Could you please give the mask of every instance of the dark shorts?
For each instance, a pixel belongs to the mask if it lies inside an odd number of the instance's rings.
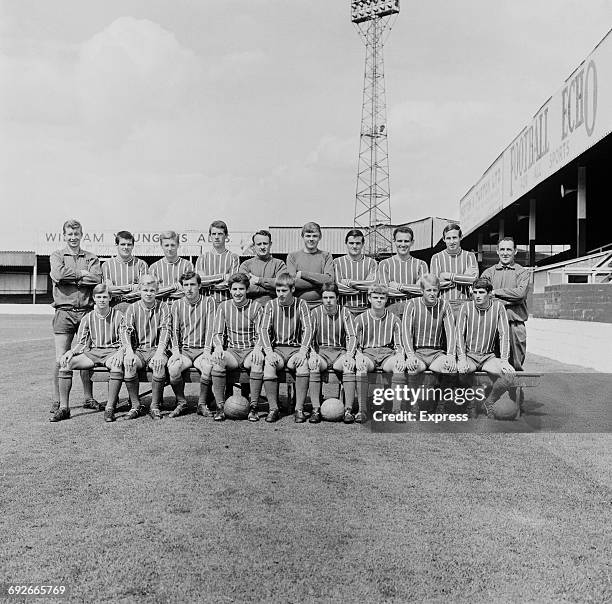
[[[205,348],[183,348],[182,352],[181,354],[189,359],[193,363],[200,356],[205,352]]]
[[[253,347],[243,349],[228,347],[226,352],[230,354],[234,357],[237,362],[240,369],[245,369],[244,362],[247,356],[253,351]]]
[[[432,362],[437,359],[437,358],[446,354],[444,350],[432,348],[427,348],[423,347],[415,350],[415,354],[417,358],[424,362],[425,366],[429,368]]]
[[[85,309],[76,311],[72,310],[61,309],[57,308],[52,320],[53,334],[76,334],[82,319],[89,310]]]
[[[118,348],[92,348],[92,349],[84,351],[84,355],[94,362],[95,366],[104,366],[109,357],[115,354],[118,350]]]
[[[343,355],[347,353],[346,349],[337,347],[321,347],[318,352],[319,356],[321,356],[327,363],[328,369],[331,369],[336,361]]]
[[[481,371],[484,364],[490,359],[495,358],[495,353],[485,353],[481,354],[479,353],[469,352],[465,355],[476,364],[476,370]]]
[[[374,364],[374,369],[381,369],[385,361],[396,354],[395,350],[384,347],[379,348],[367,348],[363,350],[363,354],[371,360]]]
[[[283,360],[286,367],[289,360],[296,354],[300,351],[300,347],[296,346],[276,346],[273,351],[278,354]]]
[[[135,351],[136,356],[142,361],[144,367],[148,367],[151,360],[157,351],[157,346],[152,348],[140,348]],[[165,355],[167,359],[167,354],[165,354]]]

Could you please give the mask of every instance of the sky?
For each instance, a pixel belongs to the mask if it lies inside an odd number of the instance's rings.
[[[133,231],[204,229],[213,219],[226,219],[231,230],[248,231],[275,225],[297,225],[313,219],[324,225],[349,225],[353,220],[365,50],[350,19],[348,0],[0,0],[0,196],[4,216],[0,229],[4,249],[28,249],[39,231],[58,230],[66,217],[80,218],[86,230]],[[430,216],[458,218],[461,197],[612,26],[612,0],[430,0],[423,2],[405,0],[385,47],[392,222],[404,222]]]

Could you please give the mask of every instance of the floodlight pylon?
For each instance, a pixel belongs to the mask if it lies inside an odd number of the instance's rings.
[[[392,251],[388,136],[383,52],[384,44],[399,10],[399,0],[358,0],[351,3],[352,20],[355,24],[366,49],[359,153],[355,202],[354,225],[366,234],[365,248],[366,253],[375,257]]]

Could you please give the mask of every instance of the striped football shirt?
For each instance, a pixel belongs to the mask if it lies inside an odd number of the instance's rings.
[[[213,345],[240,349],[253,348],[259,341],[259,332],[263,309],[257,301],[247,300],[243,306],[237,306],[233,300],[227,300],[219,304],[215,315],[213,335]]]
[[[311,311],[311,320],[313,337],[312,344],[317,350],[320,347],[326,347],[345,348],[351,357],[356,349],[356,340],[354,320],[353,316],[347,308],[340,306],[335,314],[329,314],[322,305]]]
[[[106,261],[102,266],[102,272],[104,281],[110,281],[113,286],[133,286],[138,284],[142,275],[148,273],[148,267],[145,261],[136,257],[132,257],[129,261],[125,262],[119,257],[114,257]],[[132,287],[133,290],[137,288]]]
[[[499,336],[500,348],[500,359],[508,361],[509,355],[509,326],[506,312],[502,303],[497,300],[491,300],[491,304],[485,309],[479,309],[473,301],[463,304],[460,310],[457,325],[457,340],[458,358],[465,358],[467,352],[472,352],[478,354],[487,354],[495,351],[496,336]]]
[[[406,306],[402,321],[402,340],[406,351],[414,352],[414,350],[421,348],[429,348],[446,349],[448,355],[454,356],[456,351],[456,337],[454,317],[449,303],[444,300],[438,299],[436,303],[429,307],[421,297],[409,301]]]
[[[226,274],[233,274],[238,272],[240,261],[238,255],[226,249],[221,254],[213,250],[206,252],[199,257],[196,262],[196,271],[200,274],[202,281],[202,286],[208,295],[212,296],[217,304],[229,298],[229,289],[218,290],[214,289],[214,285],[225,279]]]
[[[415,285],[420,276],[427,273],[427,263],[410,255],[406,260],[402,260],[397,254],[381,261],[378,268],[378,279],[381,284],[388,286],[392,280],[402,285]],[[395,300],[407,299],[413,297],[413,295],[405,292],[402,297],[394,297]]]
[[[147,308],[143,302],[139,300],[128,307],[125,313],[124,324],[124,344],[128,344],[125,338],[129,338],[134,349],[147,349],[161,346],[163,351],[167,349],[171,333],[171,319],[170,308],[166,302],[157,299],[153,308]]]
[[[173,263],[169,263],[166,258],[162,258],[152,264],[149,268],[149,273],[158,279],[160,287],[166,287],[177,284],[182,274],[188,271],[194,271],[192,263],[184,258],[178,257],[177,261]],[[169,294],[170,299],[182,298],[184,294],[182,290]]]
[[[312,328],[308,306],[305,301],[294,297],[289,305],[281,305],[278,299],[271,300],[265,306],[260,329],[261,339],[265,351],[269,353],[275,345],[284,346],[300,346],[305,353],[308,349],[312,338]]]
[[[77,335],[77,344],[73,350],[74,354],[79,354],[91,348],[111,348],[118,349],[121,344],[120,337],[123,320],[123,314],[115,308],[110,308],[108,313],[102,317],[95,309],[86,314],[80,323]]]
[[[359,260],[353,260],[349,254],[335,259],[333,264],[334,268],[336,282],[339,283],[343,280],[347,279],[353,281],[370,281],[374,284],[377,278],[377,262],[372,258],[364,256]],[[367,291],[361,291],[355,294],[340,294],[339,301],[341,306],[346,307],[355,312],[364,312],[368,307],[368,295]]]
[[[451,273],[452,287],[440,290],[440,297],[452,303],[459,303],[470,299],[470,286],[479,274],[476,258],[474,253],[461,249],[459,253],[455,255],[449,254],[447,249],[433,255],[430,265],[431,267],[430,272],[438,276],[443,272]]]
[[[177,350],[197,348],[205,348],[209,353],[211,350],[212,338],[214,326],[215,304],[211,297],[200,295],[197,301],[192,304],[185,297],[172,304],[171,312],[172,316],[172,349]]]
[[[401,323],[399,318],[393,313],[386,310],[384,315],[379,318],[372,315],[371,309],[369,309],[354,319],[356,332],[357,345],[360,350],[367,348],[388,348],[393,349],[397,352],[403,353],[403,349],[401,337]]]

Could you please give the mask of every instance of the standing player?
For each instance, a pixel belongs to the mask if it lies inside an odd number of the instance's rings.
[[[439,280],[437,276],[427,273],[419,278],[418,284],[422,291],[422,297],[409,300],[406,306],[402,321],[402,339],[406,355],[406,368],[409,374],[416,374],[421,373],[428,369],[437,374],[447,374],[456,373],[456,339],[455,324],[452,311],[448,302],[439,298]],[[444,412],[444,401],[440,400],[436,410],[439,414]],[[418,406],[416,402],[413,411],[418,413]]]
[[[438,276],[440,280],[441,297],[450,303],[456,321],[462,304],[470,299],[470,286],[479,275],[477,262],[474,253],[462,249],[460,244],[462,232],[458,224],[450,223],[443,230],[443,237],[447,249],[433,255],[430,264],[431,268],[430,272]]]
[[[392,373],[392,381],[393,387],[405,385],[404,372],[406,367],[404,351],[401,340],[401,322],[397,315],[385,308],[388,298],[387,288],[379,284],[370,287],[368,296],[371,307],[355,319],[355,326],[357,345],[356,361],[357,379],[357,389],[359,404],[359,411],[355,419],[359,424],[366,421],[367,386],[366,375],[380,368],[385,373]]]
[[[84,315],[93,308],[92,289],[103,280],[99,259],[93,254],[80,248],[83,235],[82,224],[76,220],[67,220],[63,225],[63,237],[66,247],[52,253],[50,257],[50,276],[53,283],[53,305],[55,312],[52,323],[53,327],[56,359],[52,375],[53,394],[54,398],[51,407],[51,413],[55,413],[60,407],[60,397],[58,375],[60,368],[60,360],[70,347]],[[89,371],[81,371],[81,377],[85,397],[84,408],[97,409],[98,404],[93,397],[93,387]]]
[[[516,371],[509,362],[509,329],[507,316],[502,302],[491,297],[492,285],[487,279],[480,278],[475,280],[472,286],[472,300],[461,307],[457,324],[457,368],[460,374],[466,374],[481,370],[486,372],[494,379],[493,388],[484,403],[487,417],[493,418],[492,404],[512,385],[511,375]],[[475,403],[471,401],[468,405],[469,418],[475,418],[477,414]],[[495,356],[495,348],[498,340],[501,358]]]
[[[132,408],[125,419],[134,419],[146,413],[146,408],[139,402],[139,384],[137,372],[144,368],[151,368],[153,373],[151,406],[149,412],[152,419],[156,420],[161,418],[161,407],[166,376],[165,372],[168,359],[167,352],[171,327],[170,309],[167,303],[156,298],[159,287],[157,278],[149,274],[141,276],[139,286],[140,300],[130,305],[125,313],[123,336],[123,344],[126,351],[124,359],[125,381]]]
[[[249,289],[247,294],[250,299],[257,300],[262,307],[275,296],[275,291],[276,277],[280,274],[287,271],[287,267],[283,261],[275,258],[271,255],[270,251],[272,244],[270,231],[265,230],[260,230],[255,233],[252,238],[255,257],[248,259],[241,264],[238,271],[245,274],[249,277],[250,283]]]
[[[339,302],[342,307],[346,308],[355,316],[365,311],[368,307],[368,288],[377,282],[377,262],[372,258],[366,257],[363,253],[365,238],[363,232],[357,229],[351,229],[345,237],[345,243],[348,251],[347,255],[337,258],[333,262],[335,277],[339,292]]]
[[[258,404],[262,386],[264,357],[259,332],[263,310],[259,303],[247,298],[249,278],[244,273],[237,273],[229,277],[231,299],[220,303],[216,313],[213,334],[213,344],[215,348],[213,354],[212,385],[217,407],[215,420],[220,421],[225,418],[223,410],[226,384],[226,371],[238,369],[250,371],[250,393],[251,399],[248,420],[259,421]],[[224,351],[224,342],[228,343]]]
[[[229,298],[229,289],[228,280],[231,275],[237,272],[240,264],[239,256],[226,248],[226,243],[229,239],[227,224],[219,219],[212,222],[209,228],[209,240],[212,244],[212,250],[206,252],[197,259],[195,271],[200,275],[205,294],[212,296],[216,304]]]
[[[309,359],[310,379],[310,397],[313,407],[313,413],[309,421],[318,424],[321,420],[320,406],[321,386],[321,371],[333,370],[341,374],[344,388],[345,409],[344,423],[354,423],[353,407],[355,396],[355,361],[356,341],[354,321],[352,314],[346,307],[340,307],[338,303],[339,294],[337,285],[333,283],[327,283],[322,286],[322,305],[314,309],[311,314],[312,332],[311,354]]]
[[[89,370],[97,366],[106,366],[110,372],[110,379],[108,389],[108,399],[104,413],[105,422],[114,422],[114,414],[123,378],[123,350],[120,344],[120,336],[123,315],[116,308],[110,308],[110,294],[105,284],[97,284],[93,290],[95,306],[80,322],[77,338],[77,345],[71,350],[66,351],[60,360],[59,381],[60,407],[50,418],[51,423],[70,418],[69,397],[72,385],[72,369]]]
[[[295,277],[295,295],[306,302],[310,310],[321,304],[321,287],[325,282],[334,282],[333,257],[331,253],[320,250],[318,246],[322,236],[320,226],[314,222],[309,222],[304,225],[301,234],[304,244],[303,249],[290,253],[287,257],[287,266],[289,274]]]
[[[168,368],[171,384],[177,399],[177,406],[168,417],[176,417],[186,412],[188,407],[184,392],[183,372],[193,366],[200,372],[200,391],[197,410],[198,414],[208,417],[212,414],[206,403],[210,392],[212,367],[211,348],[214,325],[215,307],[213,299],[200,293],[201,283],[200,275],[192,270],[181,275],[180,282],[185,293],[184,298],[172,304],[172,355],[168,363]]]
[[[108,287],[111,297],[111,304],[116,307],[124,314],[128,306],[132,298],[137,299],[139,279],[148,272],[148,267],[145,261],[133,256],[135,238],[129,231],[119,231],[115,236],[115,242],[117,249],[117,255],[105,262],[102,266],[103,278]]]
[[[263,315],[260,332],[265,355],[264,376],[265,389],[269,404],[269,411],[266,422],[274,422],[279,419],[278,400],[278,381],[277,372],[285,367],[291,371],[295,371],[296,397],[295,422],[300,423],[306,422],[303,410],[308,388],[309,372],[307,357],[312,335],[312,331],[308,306],[304,300],[294,297],[295,287],[295,278],[286,272],[276,277],[276,298],[267,303]]]
[[[179,236],[175,231],[163,231],[159,236],[164,257],[152,264],[149,268],[149,273],[156,277],[159,283],[158,297],[163,299],[174,300],[182,298],[184,294],[179,281],[181,276],[186,272],[195,270],[191,262],[178,256]]]
[[[390,258],[381,261],[378,268],[378,279],[381,284],[387,287],[394,301],[389,307],[390,311],[394,313],[401,319],[407,302],[410,298],[423,294],[417,283],[419,277],[427,272],[427,266],[425,262],[411,256],[410,250],[414,242],[414,235],[412,229],[407,226],[394,228],[393,237],[397,253]]]
[[[510,330],[510,362],[516,371],[522,371],[526,353],[526,332],[525,323],[528,318],[528,314],[526,302],[531,275],[530,271],[515,262],[516,246],[513,237],[503,237],[498,242],[497,251],[499,262],[483,272],[482,277],[490,280],[493,288],[491,295],[503,304],[507,314]]]

